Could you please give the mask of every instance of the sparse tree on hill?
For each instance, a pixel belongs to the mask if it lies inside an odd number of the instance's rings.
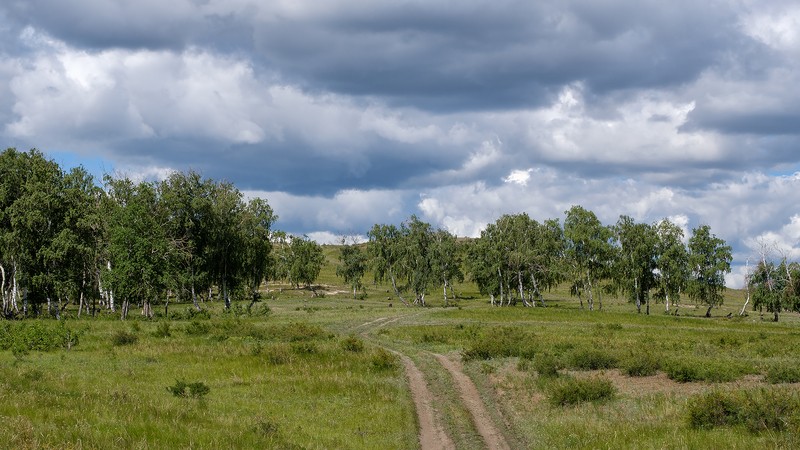
[[[688,293],[695,301],[708,307],[705,317],[710,317],[711,309],[722,304],[725,285],[724,275],[731,272],[732,249],[721,239],[712,234],[707,224],[693,230],[693,234],[689,241],[689,264],[691,272],[691,277],[688,284]]]
[[[464,277],[461,267],[462,263],[461,252],[458,242],[455,236],[442,228],[433,233],[431,247],[430,263],[434,279],[442,284],[442,287],[445,307],[448,305],[448,298],[447,294],[448,288],[451,292],[453,298],[455,296],[452,285],[456,281],[462,282]]]
[[[618,285],[622,292],[628,296],[629,300],[635,303],[638,313],[641,313],[641,308],[643,301],[646,306],[646,314],[650,315],[650,292],[656,285],[657,276],[655,272],[657,267],[658,235],[652,226],[642,223],[636,223],[630,216],[620,216],[615,228],[616,236],[619,246],[615,273]]]
[[[655,228],[658,238],[658,245],[656,267],[659,273],[655,297],[664,301],[665,312],[669,313],[671,303],[677,307],[681,293],[685,290],[687,281],[689,277],[688,262],[688,253],[683,240],[684,235],[682,229],[665,218],[656,224]]]
[[[342,238],[340,245],[339,264],[336,268],[336,275],[340,277],[349,285],[352,290],[353,298],[356,299],[358,290],[363,289],[362,279],[366,271],[367,265],[367,258],[360,246],[353,242],[348,244],[346,239]]]
[[[610,242],[613,235],[612,231],[598,220],[594,213],[579,206],[573,206],[566,214],[564,225],[564,234],[567,242],[566,251],[566,257],[573,282],[573,292],[581,298],[581,292],[585,292],[587,296],[587,303],[590,310],[594,310],[594,299],[595,289],[599,282],[608,275],[613,254],[613,248]],[[602,310],[602,302],[599,306]],[[581,299],[581,308],[583,304]]]
[[[368,234],[369,240],[367,249],[374,276],[376,282],[381,282],[388,279],[391,283],[395,294],[407,307],[409,304],[402,296],[396,281],[403,271],[402,263],[403,253],[401,235],[400,231],[395,225],[375,224]]]

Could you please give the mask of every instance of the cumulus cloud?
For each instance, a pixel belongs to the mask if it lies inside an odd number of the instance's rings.
[[[265,195],[281,217],[279,226],[323,240],[343,234],[363,235],[373,223],[398,223],[413,213],[462,236],[473,236],[501,214],[524,211],[539,220],[560,217],[574,203],[590,208],[608,224],[624,214],[649,222],[668,217],[688,232],[699,223],[710,223],[715,233],[734,244],[738,259],[746,258],[754,239],[772,239],[793,250],[797,176],[800,119],[800,10],[793,1],[622,1],[584,2],[499,0],[469,0],[455,8],[442,1],[369,3],[356,0],[259,2],[251,0],[99,1],[15,0],[0,4],[0,133],[8,144],[109,162],[108,167],[140,177],[159,178],[170,170],[195,169],[210,177],[230,180],[252,195]]]

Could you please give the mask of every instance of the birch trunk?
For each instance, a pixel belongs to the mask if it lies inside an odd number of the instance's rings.
[[[394,275],[390,270],[390,279],[392,283],[392,286],[396,296],[398,297],[405,306],[409,306],[408,302],[402,297],[398,289],[396,284],[396,280]]]
[[[3,306],[2,306],[4,316],[8,311],[8,301],[7,297],[5,283],[6,285],[6,276],[4,268],[0,263],[0,295],[2,298],[2,302]]]
[[[594,310],[593,303],[594,302],[593,295],[592,284],[590,274],[588,270],[587,271],[587,279],[588,293],[587,304],[589,308],[590,312]]]

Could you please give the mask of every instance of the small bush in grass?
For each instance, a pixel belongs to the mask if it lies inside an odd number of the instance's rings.
[[[193,320],[185,327],[185,332],[187,335],[196,336],[205,335],[209,333],[211,328],[208,323],[201,322],[197,320]]]
[[[742,425],[752,432],[771,431],[784,431],[794,429],[800,424],[800,394],[793,390],[775,389],[762,389],[757,390],[725,392],[718,390],[696,396],[688,402],[686,414],[689,425],[694,428],[707,429],[722,426],[733,426]]]
[[[548,354],[541,354],[536,356],[533,362],[533,367],[540,377],[553,378],[558,377],[559,373],[558,371],[562,368],[562,364],[560,362],[555,356]]]
[[[679,382],[692,382],[696,381],[719,382],[727,382],[736,380],[742,373],[743,369],[732,362],[705,360],[688,359],[688,360],[673,361],[667,364],[665,371],[670,379]]]
[[[593,349],[583,349],[575,352],[571,355],[570,361],[571,367],[580,370],[593,370],[608,369],[616,367],[617,363],[617,359],[613,356],[601,350]]]
[[[295,354],[302,355],[309,355],[318,353],[318,348],[313,342],[301,341],[300,342],[296,342],[292,344],[292,350]]]
[[[655,375],[661,367],[661,364],[658,358],[650,354],[637,354],[631,356],[623,362],[623,367],[624,371],[628,376],[637,377],[642,377]]]
[[[294,342],[332,337],[327,332],[317,325],[313,325],[301,322],[296,322],[284,326],[277,331],[286,341]]]
[[[588,402],[600,402],[612,399],[616,393],[616,389],[613,385],[610,380],[602,377],[596,377],[585,379],[577,379],[573,377],[565,377],[551,384],[549,390],[549,399],[551,404],[555,406],[568,406]]]
[[[377,348],[370,358],[372,367],[376,370],[381,371],[388,371],[397,369],[399,365],[398,357],[390,352],[382,348]]]
[[[481,373],[482,373],[486,375],[492,374],[496,372],[496,367],[491,364],[487,362],[482,362],[481,365],[481,369],[480,367]]]
[[[362,352],[364,350],[365,346],[363,341],[357,337],[352,335],[347,337],[341,341],[341,345],[342,349],[349,352],[358,353]]]
[[[199,399],[210,393],[210,388],[202,382],[196,382],[188,383],[182,380],[176,380],[175,385],[167,387],[167,390],[173,394],[173,396],[186,398],[189,397]]]
[[[465,361],[476,360],[486,360],[498,357],[523,357],[532,358],[536,352],[535,338],[534,334],[518,327],[502,327],[504,328],[486,330],[478,336],[474,337],[472,342],[469,347],[462,351],[462,359]]]
[[[112,337],[112,344],[115,346],[122,346],[131,345],[135,344],[138,340],[138,335],[128,332],[121,330],[115,333]]]
[[[767,370],[765,380],[770,383],[774,384],[783,383],[796,383],[800,382],[800,367],[782,364],[770,366]]]
[[[270,346],[267,350],[263,352],[268,363],[274,365],[280,365],[285,364],[291,361],[291,353],[288,348],[284,345],[277,345],[273,346]]]
[[[716,390],[709,393],[698,396],[690,400],[688,404],[687,417],[690,426],[694,428],[709,429],[719,426],[733,425],[738,421],[737,416],[742,405],[741,399],[737,396]]]
[[[156,330],[153,334],[157,337],[166,338],[171,336],[171,328],[169,322],[163,321],[158,323]]]

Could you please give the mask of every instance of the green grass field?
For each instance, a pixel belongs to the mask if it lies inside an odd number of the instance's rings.
[[[636,314],[634,306],[614,298],[604,299],[604,311],[579,310],[578,301],[559,289],[546,295],[548,308],[491,307],[469,282],[456,287],[456,305],[445,309],[436,289],[428,296],[428,308],[404,308],[384,286],[369,283],[366,299],[356,300],[334,275],[335,247],[325,247],[329,263],[323,271],[316,292],[269,285],[265,301],[246,314],[246,304],[235,305],[233,312],[223,312],[219,302],[203,304],[209,315],[191,315],[189,305],[171,305],[168,319],[158,307],[155,319],[144,320],[132,310],[129,320],[121,323],[115,315],[59,321],[47,319],[0,323],[0,339],[8,349],[0,352],[0,448],[362,448],[369,449],[418,448],[417,417],[399,358],[387,349],[408,355],[425,374],[446,428],[458,448],[484,448],[447,372],[433,358],[434,353],[461,357],[492,417],[514,448],[799,448],[800,321],[795,314],[784,314],[778,324],[752,311],[743,319],[737,316],[745,297],[738,291],[728,291],[724,305],[704,319],[705,308],[682,304],[678,316],[662,314],[662,305],[654,305],[650,316]],[[181,382],[209,388],[178,397],[168,390]],[[51,332],[55,348],[47,351],[29,349],[48,342],[33,339]],[[704,422],[704,413],[729,410],[730,415]]]

